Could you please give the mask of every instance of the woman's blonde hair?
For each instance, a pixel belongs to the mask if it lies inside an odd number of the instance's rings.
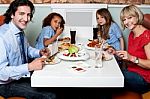
[[[143,22],[144,17],[142,12],[137,6],[133,5],[131,5],[124,7],[121,11],[120,16],[121,24],[123,28],[124,29],[125,29],[125,25],[124,25],[123,21],[126,16],[132,16],[137,18],[137,20],[136,24],[141,25]]]

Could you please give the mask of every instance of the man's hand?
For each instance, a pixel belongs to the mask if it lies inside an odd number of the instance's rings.
[[[45,49],[41,49],[39,53],[40,53],[40,56],[50,56],[50,54],[51,54],[49,49],[47,48],[43,48]]]
[[[40,70],[43,68],[45,60],[45,58],[36,58],[36,59],[32,61],[32,62],[28,64],[28,69],[29,71]]]

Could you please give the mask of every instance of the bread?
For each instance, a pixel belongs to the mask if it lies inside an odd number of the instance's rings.
[[[70,46],[72,44],[68,43],[64,43],[60,44],[59,48],[62,50],[67,50]]]

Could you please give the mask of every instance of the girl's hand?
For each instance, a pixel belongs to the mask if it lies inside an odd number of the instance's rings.
[[[58,27],[56,30],[56,34],[59,35],[63,32],[63,28],[62,27]]]

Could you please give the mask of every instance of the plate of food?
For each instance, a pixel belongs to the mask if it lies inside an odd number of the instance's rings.
[[[64,38],[59,38],[58,41],[66,42],[70,42],[71,38],[70,40],[70,37],[62,37]]]
[[[56,56],[52,58],[47,58],[45,61],[45,65],[53,65],[61,62],[61,59],[60,59]]]
[[[89,54],[84,50],[80,50],[78,49],[80,48],[75,45],[71,45],[68,49],[68,50],[61,51],[61,52],[57,54],[57,57],[64,60],[87,60],[89,58]]]
[[[96,40],[89,40],[89,41],[85,46],[85,48],[91,50],[95,50],[95,45],[100,43]]]

